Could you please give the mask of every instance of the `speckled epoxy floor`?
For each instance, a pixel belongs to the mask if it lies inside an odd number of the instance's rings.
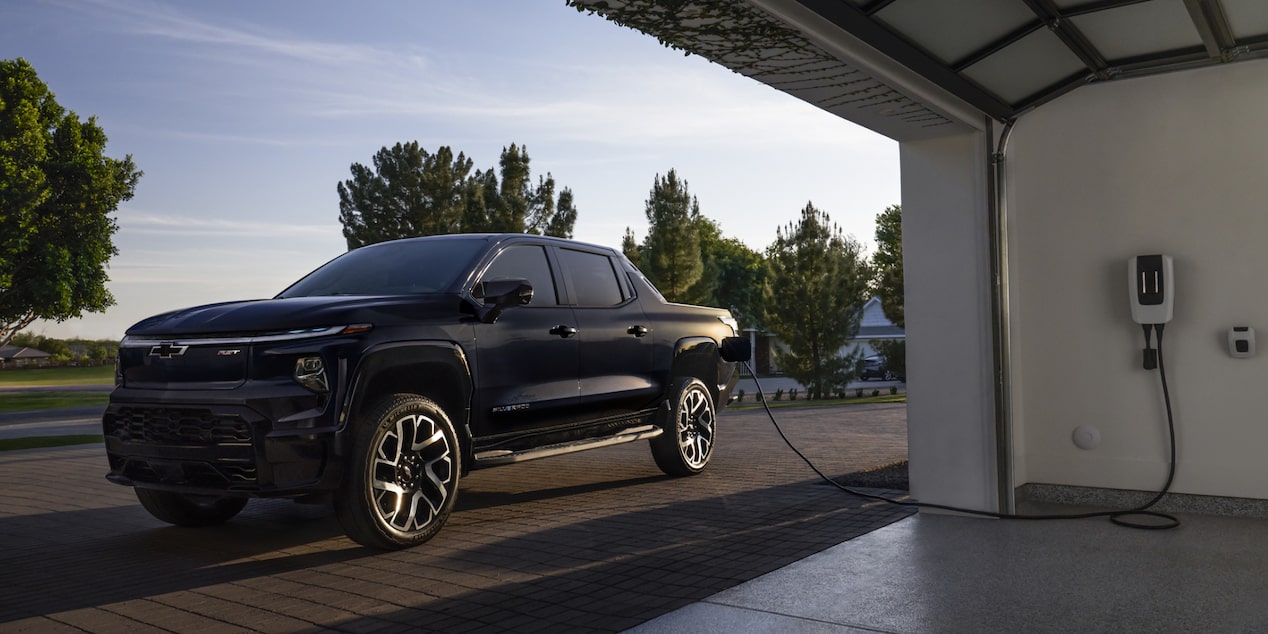
[[[649,622],[632,631],[641,632],[1268,632],[1268,520],[1181,514],[1182,526],[1165,532],[1121,528],[1104,519],[1068,521],[1003,521],[921,513],[840,545]]]

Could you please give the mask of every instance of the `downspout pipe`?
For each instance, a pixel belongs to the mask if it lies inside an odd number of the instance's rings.
[[[997,497],[998,513],[1015,513],[1015,499],[1012,426],[1011,383],[1011,356],[1009,300],[1006,181],[1005,176],[1005,160],[1008,141],[1016,121],[1015,117],[1006,121],[996,144],[992,147],[994,123],[987,117],[986,126],[986,141],[988,157],[988,179],[989,231],[991,270],[992,343]]]

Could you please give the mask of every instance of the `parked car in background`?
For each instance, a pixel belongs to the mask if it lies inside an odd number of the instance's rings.
[[[877,355],[864,358],[862,364],[862,368],[860,372],[860,379],[865,380],[879,379],[882,380],[893,380],[896,378],[893,373],[886,369],[884,365],[884,359]]]

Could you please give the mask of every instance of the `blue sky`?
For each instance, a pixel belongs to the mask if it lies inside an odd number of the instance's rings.
[[[534,176],[551,172],[559,185],[572,188],[579,212],[575,238],[618,247],[627,226],[645,236],[644,204],[655,176],[675,168],[723,232],[761,251],[809,200],[856,238],[870,246],[876,213],[899,201],[898,144],[715,64],[662,47],[655,39],[570,8],[561,0],[269,1],[9,0],[0,11],[0,59],[26,58],[66,108],[97,119],[109,137],[108,155],[130,154],[144,174],[134,199],[120,206],[110,286],[118,304],[105,313],[59,324],[39,323],[28,330],[56,337],[118,338],[129,325],[153,313],[210,302],[271,296],[302,275],[346,250],[339,226],[336,184],[383,146],[415,140],[431,151],[446,144],[486,169],[495,165],[503,145],[527,145]]]

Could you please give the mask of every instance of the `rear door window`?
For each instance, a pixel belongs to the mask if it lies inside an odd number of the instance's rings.
[[[619,280],[611,258],[605,255],[570,249],[560,249],[558,253],[563,267],[568,277],[575,306],[592,307],[615,306],[629,298]]]

